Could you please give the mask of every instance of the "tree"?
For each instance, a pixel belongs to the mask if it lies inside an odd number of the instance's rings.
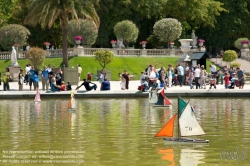
[[[130,42],[135,42],[137,40],[139,31],[137,27],[133,22],[128,20],[123,20],[125,21],[119,22],[117,23],[114,28],[114,32],[118,40],[124,39],[122,40],[124,40],[126,44]]]
[[[153,28],[154,29],[153,32],[158,38],[161,41],[166,42],[173,41],[178,38],[180,37],[182,31],[182,27],[180,22],[178,20],[171,18],[165,18],[156,22]]]
[[[95,22],[96,26],[99,26],[99,18],[94,8],[93,3],[95,3],[95,0],[90,1],[80,0],[49,0],[51,1],[45,0],[38,0],[40,1],[33,0],[31,3],[29,14],[25,17],[24,23],[32,26],[36,26],[39,22],[43,27],[49,26],[47,27],[51,28],[56,20],[57,19],[59,19],[62,30],[62,35],[63,57],[63,62],[67,68],[68,66],[68,53],[67,49],[68,45],[67,39],[68,31],[68,24],[69,20],[76,18],[76,19],[80,18],[89,17]]]
[[[105,69],[106,65],[112,62],[114,56],[113,52],[105,50],[99,50],[94,52],[95,58],[95,60],[99,62],[100,66],[104,69]]]
[[[83,38],[83,44],[91,45],[94,44],[98,34],[98,30],[96,26],[92,20],[86,19],[79,19],[77,20],[73,20],[69,21],[68,32],[68,37],[71,43],[74,44],[75,44],[74,36],[82,36]]]
[[[233,50],[228,50],[226,51],[225,51],[222,58],[223,58],[223,61],[227,62],[231,62],[237,59],[238,57],[237,53]]]
[[[29,51],[25,54],[25,57],[30,60],[31,65],[33,65],[35,69],[39,69],[40,66],[44,64],[43,63],[45,58],[45,51],[42,49],[38,47],[31,47]]]
[[[11,25],[2,26],[4,27],[0,28],[0,43],[3,48],[3,49],[8,50],[12,49],[11,48],[15,43],[20,45],[21,46],[26,43],[26,41],[30,33],[28,29],[21,25],[13,24],[9,24]]]

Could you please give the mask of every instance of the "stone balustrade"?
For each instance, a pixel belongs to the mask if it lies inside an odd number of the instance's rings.
[[[173,49],[120,49],[100,48],[87,48],[79,47],[77,48],[68,48],[68,55],[69,57],[76,56],[94,56],[94,52],[98,50],[109,50],[113,52],[115,56],[138,56],[155,57],[159,57],[164,56],[162,57],[171,56],[177,56],[181,57],[182,55],[182,51],[179,49],[171,50]],[[57,49],[53,50],[45,50],[47,59],[48,58],[53,57],[62,57],[63,53],[63,50],[61,49]],[[0,59],[11,59],[11,52],[0,52]],[[19,51],[21,50],[17,51],[17,57],[18,59],[22,59],[26,57],[25,56],[26,51]],[[192,51],[188,53],[191,55],[192,53]]]

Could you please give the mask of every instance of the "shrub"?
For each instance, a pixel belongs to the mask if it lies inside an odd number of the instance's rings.
[[[93,45],[95,42],[98,34],[98,30],[96,26],[93,21],[86,19],[80,19],[76,20],[73,20],[69,21],[68,30],[68,36],[70,43],[75,44],[75,40],[74,37],[77,36],[82,36],[82,43],[86,45]]]
[[[112,62],[114,56],[113,52],[105,50],[99,50],[94,52],[95,58],[95,60],[99,62],[100,66],[104,69],[105,69],[106,65]]]
[[[139,31],[137,27],[132,21],[126,20],[125,21],[119,22],[115,25],[114,30],[114,32],[118,40],[121,39],[123,39],[126,43],[135,42],[137,40]]]
[[[15,43],[20,45],[21,46],[25,44],[30,33],[28,29],[21,25],[14,24],[10,24],[5,26],[4,25],[1,29],[0,27],[0,43],[3,49],[7,50],[11,50],[11,48]]]
[[[241,64],[237,62],[232,62],[230,65],[230,67],[233,67],[234,69],[241,66]]]
[[[225,51],[222,57],[223,59],[223,61],[227,62],[231,62],[237,59],[238,57],[237,53],[233,50],[228,50],[226,51]]]
[[[239,49],[242,49],[243,48],[242,43],[242,41],[249,41],[248,38],[241,38],[237,39],[234,43],[234,46]]]
[[[179,38],[181,34],[182,30],[182,28],[181,24],[177,19],[169,18],[165,18],[160,20],[155,23],[153,28],[153,32],[157,37],[160,41],[166,42],[173,41]]]
[[[43,49],[36,47],[31,47],[29,51],[25,53],[27,54],[25,55],[28,60],[29,58],[29,60],[31,64],[32,65],[33,65],[35,69],[39,69],[40,66],[42,66],[45,58],[45,51]]]

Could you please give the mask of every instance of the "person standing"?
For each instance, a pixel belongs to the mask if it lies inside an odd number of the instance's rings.
[[[238,78],[239,84],[239,89],[243,89],[244,85],[244,74],[243,70],[241,70],[238,66],[237,68],[237,73],[236,73]]]
[[[32,88],[31,89],[33,83],[33,87],[34,85],[35,72],[34,67],[35,66],[31,66],[31,68],[29,72],[29,77],[30,79],[29,80],[30,92]],[[34,89],[35,91],[35,86]]]
[[[45,87],[46,87],[46,91],[48,91],[49,83],[49,73],[46,68],[46,66],[44,66],[44,69],[42,71],[42,90],[45,91]]]
[[[172,81],[173,76],[172,78],[173,70],[171,63],[170,65],[169,63],[167,72],[168,78],[168,87],[169,89],[172,85],[173,79]]]
[[[56,84],[58,85],[61,85],[62,81],[62,76],[63,72],[62,72],[61,68],[58,68],[58,70],[56,74],[56,78],[55,76],[56,80]]]
[[[197,67],[199,66],[196,66],[196,68],[194,72],[195,76],[195,80],[196,88],[197,90],[199,88],[200,90],[200,86],[199,82],[201,70]]]
[[[129,87],[129,75],[127,71],[125,69],[124,72],[122,75],[122,76],[125,80],[125,89],[127,89],[128,91]]]
[[[230,84],[230,78],[229,80],[230,77],[228,73],[226,71],[224,79],[225,85],[225,89],[229,89],[228,88]]]
[[[184,69],[179,63],[177,68],[178,72],[178,81],[180,85],[181,88],[182,86],[183,79],[184,73]]]
[[[82,71],[82,69],[79,63],[78,66],[78,77],[80,82],[80,78]]]
[[[202,89],[204,85],[204,89],[206,89],[206,78],[207,74],[206,69],[205,71],[203,64],[201,67],[200,80],[201,87]]]
[[[9,68],[6,68],[5,71],[3,79],[3,90],[5,91],[9,90],[8,91],[10,90],[9,83],[9,79],[11,78],[9,70]]]
[[[190,68],[188,77],[189,81],[190,89],[193,89],[193,87],[192,83],[194,78],[193,72]]]
[[[29,72],[31,67],[30,64],[27,64],[25,68],[25,78],[26,86],[28,84],[29,80]]]
[[[188,81],[187,78],[188,80],[187,76],[188,78],[189,72],[189,65],[187,62],[184,67],[184,83],[185,85]]]
[[[19,79],[18,83],[19,87],[19,91],[23,91],[23,87],[24,79],[22,72],[23,72],[23,69],[20,69],[20,71],[18,75],[18,81]]]

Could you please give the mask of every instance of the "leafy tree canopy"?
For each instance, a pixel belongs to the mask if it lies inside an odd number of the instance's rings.
[[[99,50],[95,52],[94,51],[95,59],[95,60],[99,62],[100,66],[104,69],[105,69],[106,65],[112,62],[114,56],[113,52],[105,50]]]
[[[45,51],[43,49],[36,47],[31,47],[29,51],[25,54],[26,58],[29,59],[30,63],[34,66],[35,69],[39,69],[39,66],[40,68],[43,64],[45,57]]]
[[[68,31],[68,37],[71,43],[74,44],[75,42],[74,37],[77,36],[82,36],[83,38],[83,44],[91,45],[94,44],[98,34],[98,30],[96,26],[92,20],[86,19],[80,19],[76,20],[72,20],[69,22]]]
[[[28,29],[21,25],[13,24],[9,24],[11,25],[2,26],[4,27],[0,28],[0,43],[4,50],[10,50],[14,43],[15,45],[15,43],[20,45],[21,46],[25,44],[30,33]]]
[[[135,42],[138,37],[138,35],[139,31],[137,27],[133,22],[128,20],[124,20],[124,21],[117,23],[114,28],[114,32],[118,40],[121,39],[125,40],[127,42]]]
[[[237,59],[238,57],[237,53],[233,50],[227,50],[226,52],[225,50],[223,57],[223,61],[227,62],[231,62]]]

